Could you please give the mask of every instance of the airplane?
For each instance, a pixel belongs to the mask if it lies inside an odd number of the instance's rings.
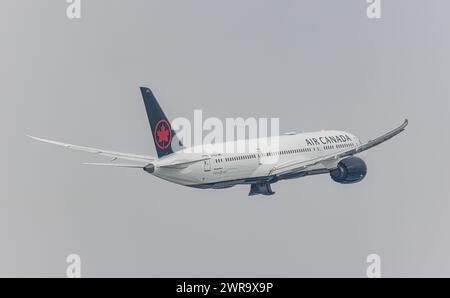
[[[260,146],[242,153],[226,153],[214,148],[223,148],[224,143],[209,145],[208,150],[196,147],[185,148],[178,138],[170,123],[150,89],[145,87],[140,87],[158,157],[118,152],[70,144],[49,140],[27,135],[33,139],[71,149],[83,151],[112,158],[111,163],[83,163],[87,165],[142,169],[152,175],[177,184],[202,189],[222,189],[244,184],[250,186],[249,196],[258,195],[274,195],[271,185],[279,181],[321,174],[329,174],[332,180],[338,183],[347,184],[357,183],[364,179],[367,173],[367,166],[364,160],[365,156],[363,152],[376,146],[390,139],[405,130],[408,123],[407,119],[398,127],[368,142],[362,143],[359,138],[349,132],[332,130],[304,133],[293,133],[277,136],[278,146],[277,151],[268,146]],[[130,164],[113,163],[116,159],[134,162]],[[242,140],[225,143],[233,146]],[[268,144],[267,140],[259,143]]]

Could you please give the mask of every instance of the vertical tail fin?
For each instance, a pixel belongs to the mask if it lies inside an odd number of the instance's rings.
[[[146,110],[152,133],[153,138],[155,145],[158,157],[162,157],[166,155],[174,153],[182,148],[182,144],[177,138],[175,133],[172,129],[170,122],[165,115],[152,92],[149,88],[141,87],[140,89],[142,94]]]

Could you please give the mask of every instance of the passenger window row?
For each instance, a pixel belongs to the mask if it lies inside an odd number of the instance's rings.
[[[258,156],[255,154],[250,154],[248,155],[244,155],[240,156],[230,157],[222,159],[222,158],[215,159],[216,164],[217,163],[221,163],[225,160],[226,162],[233,161],[243,160],[256,158]]]
[[[313,148],[297,148],[299,149],[285,150],[275,152],[271,152],[260,154],[263,156],[268,156],[266,157],[272,156],[283,155],[294,154],[298,153],[311,152]],[[245,155],[232,157],[224,158],[225,159],[220,158],[216,158],[214,162],[219,163],[234,161],[250,159],[257,158],[257,154],[251,154],[249,155]]]
[[[343,144],[339,144],[335,146],[339,149],[352,147],[355,145],[352,143],[347,143]]]
[[[309,147],[307,148],[301,148],[289,150],[284,150],[275,152],[271,152],[260,154],[263,156],[269,157],[271,156],[284,155],[300,153],[309,152],[313,151],[313,149]],[[213,160],[217,163],[219,163],[235,161],[252,159],[257,158],[257,154],[246,154],[248,155],[243,155],[239,156],[224,158],[217,158]],[[353,147],[355,145],[352,143],[346,143],[344,144],[337,144],[336,147],[338,149]],[[328,146],[324,146],[324,150],[328,150],[335,149],[334,145],[326,145]]]

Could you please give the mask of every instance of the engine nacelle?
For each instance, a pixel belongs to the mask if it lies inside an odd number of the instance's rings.
[[[344,159],[339,162],[336,169],[330,171],[330,175],[332,179],[336,182],[343,184],[349,184],[359,182],[364,179],[367,173],[367,167],[365,162],[360,158],[352,156]]]

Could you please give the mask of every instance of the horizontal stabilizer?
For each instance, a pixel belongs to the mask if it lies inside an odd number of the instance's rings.
[[[96,166],[116,167],[125,168],[136,168],[143,169],[144,167],[143,165],[125,164],[104,163],[103,163],[82,163],[83,165]]]

